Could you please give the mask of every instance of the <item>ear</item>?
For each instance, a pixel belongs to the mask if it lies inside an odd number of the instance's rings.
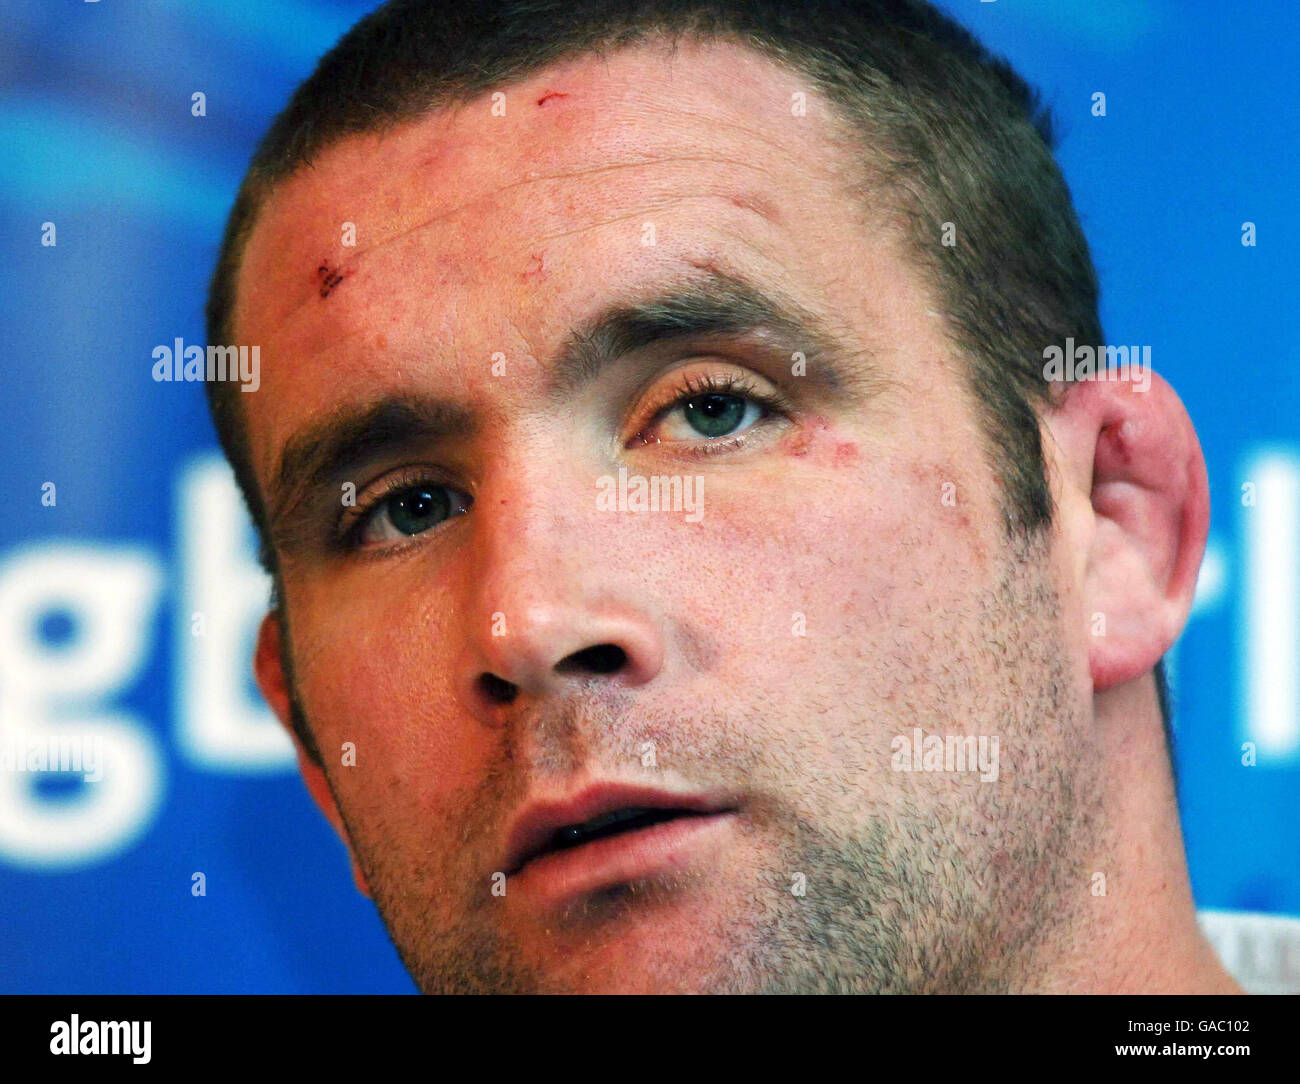
[[[288,679],[282,640],[282,627],[277,614],[273,611],[264,616],[260,626],[255,652],[254,667],[257,684],[267,702],[294,743],[300,772],[309,794],[347,848],[356,885],[360,893],[370,899],[371,893],[356,857],[323,768],[314,762],[303,746],[293,726],[293,695]]]
[[[1047,427],[1060,455],[1064,492],[1058,505],[1067,523],[1062,527],[1079,551],[1075,554],[1089,642],[1089,663],[1095,693],[1126,683],[1150,671],[1182,632],[1191,606],[1208,530],[1209,494],[1204,459],[1190,418],[1171,386],[1148,369],[1149,384],[1123,380],[1078,381],[1069,386],[1059,406],[1046,414]]]

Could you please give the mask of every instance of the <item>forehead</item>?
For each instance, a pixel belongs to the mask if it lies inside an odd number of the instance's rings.
[[[368,395],[410,376],[412,343],[450,345],[482,362],[496,352],[537,362],[585,315],[617,294],[691,267],[745,274],[809,305],[845,314],[894,269],[879,240],[866,244],[864,203],[848,194],[856,175],[854,152],[825,103],[798,74],[741,45],[714,42],[640,46],[560,64],[500,91],[377,133],[347,138],[272,192],[247,245],[240,273],[235,323],[239,341],[262,346],[263,388],[249,414],[271,412],[266,422],[249,424],[255,463],[266,464],[294,417],[327,409],[341,397]],[[356,245],[344,243],[351,223]]]

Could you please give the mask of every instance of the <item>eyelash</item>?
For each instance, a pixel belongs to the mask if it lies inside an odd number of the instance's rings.
[[[788,416],[791,409],[789,402],[780,394],[760,389],[750,380],[738,374],[691,375],[682,380],[667,402],[652,411],[649,420],[625,446],[650,445],[644,433],[671,412],[695,398],[710,395],[726,395],[750,401],[762,409],[764,415],[752,425],[735,436],[712,439],[702,438],[696,443],[676,441],[671,443],[682,453],[701,457],[728,451],[746,442],[751,432],[773,415]],[[359,553],[369,548],[388,553],[416,542],[426,534],[435,533],[437,528],[411,536],[408,542],[367,547],[361,536],[387,500],[400,493],[421,487],[442,488],[460,492],[443,480],[419,468],[411,468],[391,475],[380,483],[377,490],[367,494],[355,508],[345,515],[336,538],[336,546],[345,553]],[[467,510],[473,503],[472,497],[465,493]]]
[[[432,475],[425,468],[407,468],[385,478],[374,492],[368,492],[355,508],[346,514],[337,536],[337,548],[350,553],[370,549],[392,552],[418,540],[424,535],[436,532],[437,527],[420,534],[409,536],[408,542],[387,544],[368,547],[361,537],[372,520],[382,509],[386,501],[402,492],[419,488],[446,489],[456,493],[462,492],[442,478]],[[466,493],[465,509],[472,507],[473,497]]]
[[[750,401],[763,409],[763,416],[751,426],[732,437],[710,439],[702,437],[693,447],[687,442],[671,442],[684,454],[705,456],[727,451],[747,441],[751,432],[773,415],[787,417],[792,409],[789,401],[778,393],[760,389],[749,379],[736,373],[689,376],[682,381],[667,402],[652,411],[649,419],[627,443],[626,447],[652,444],[643,434],[671,412],[695,398],[708,395],[726,395]]]

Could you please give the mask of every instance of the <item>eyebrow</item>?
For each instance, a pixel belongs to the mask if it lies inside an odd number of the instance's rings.
[[[833,391],[846,391],[846,375],[839,365],[857,358],[819,317],[777,292],[761,289],[741,278],[710,268],[676,286],[660,286],[646,298],[608,306],[571,333],[562,344],[548,380],[547,395],[554,402],[566,401],[620,360],[656,344],[688,339],[745,339],[760,343],[765,350],[792,359],[797,352],[804,355],[808,379]],[[269,493],[268,516],[272,536],[289,545],[298,532],[285,522],[308,494],[332,487],[356,475],[366,463],[404,448],[473,437],[480,424],[473,412],[459,402],[425,395],[390,395],[368,404],[344,404],[291,436],[279,456]]]
[[[273,537],[282,535],[284,521],[308,493],[339,484],[373,459],[418,442],[428,443],[472,436],[478,427],[475,417],[459,403],[425,396],[389,396],[364,406],[345,405],[294,434],[283,447],[271,486],[268,517]]]
[[[839,389],[845,379],[834,359],[846,359],[851,353],[820,317],[782,295],[756,287],[742,278],[711,269],[698,278],[641,301],[608,308],[574,331],[564,344],[552,369],[549,392],[552,400],[565,400],[601,374],[606,368],[630,354],[662,342],[688,338],[760,338],[772,351],[803,354],[813,380]]]

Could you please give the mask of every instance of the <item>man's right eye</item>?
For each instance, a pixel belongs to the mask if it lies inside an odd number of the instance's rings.
[[[359,548],[407,538],[427,532],[453,517],[467,513],[472,501],[467,495],[444,485],[432,484],[402,485],[377,499],[368,509],[359,513],[359,522],[351,534]]]

